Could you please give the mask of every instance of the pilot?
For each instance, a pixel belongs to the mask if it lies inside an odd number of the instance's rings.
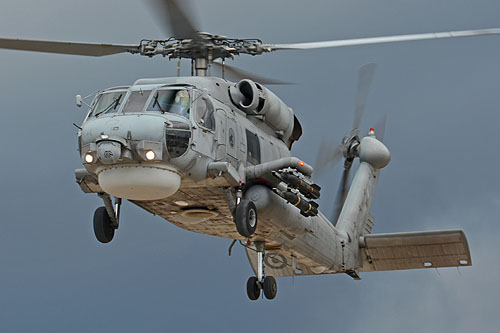
[[[190,103],[189,92],[186,90],[179,90],[176,95],[174,100],[174,104],[172,106],[170,112],[181,115],[187,118],[189,118],[189,109]]]
[[[184,89],[182,90],[170,90],[158,91],[155,95],[148,108],[146,109],[149,111],[161,111],[162,113],[166,112],[176,114],[184,117],[189,118],[190,108],[190,99],[189,92]]]

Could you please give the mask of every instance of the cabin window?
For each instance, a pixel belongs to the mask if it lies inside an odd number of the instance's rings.
[[[160,90],[155,92],[147,108],[147,111],[155,111],[163,113],[168,112],[166,113],[176,114],[184,117],[189,119],[190,109],[190,95],[188,90],[184,89],[178,90]]]
[[[247,130],[246,129],[247,145],[247,162],[251,164],[256,165],[260,164],[261,160],[260,151],[260,145],[258,136],[254,134]]]
[[[92,115],[93,116],[97,117],[102,114],[107,114],[116,113],[120,107],[126,93],[126,90],[121,92],[109,92],[103,93],[97,96],[95,104],[93,108]]]
[[[214,109],[212,104],[209,99],[198,98],[196,105],[196,120],[198,124],[203,127],[211,130],[215,130],[215,126]]]
[[[151,90],[143,91],[144,90],[141,90],[137,91],[132,91],[124,105],[123,113],[137,113],[142,112],[147,101],[151,93]]]

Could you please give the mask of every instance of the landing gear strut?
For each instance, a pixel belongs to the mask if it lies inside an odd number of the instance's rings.
[[[103,199],[105,206],[98,207],[94,213],[93,222],[94,232],[96,237],[99,242],[104,243],[108,243],[113,239],[115,231],[119,225],[120,209],[122,200],[119,198],[115,198],[115,207],[113,207],[113,204],[109,195],[105,193],[98,195]]]
[[[264,260],[263,262],[265,247],[265,242],[255,242],[258,257],[257,270],[257,277],[250,277],[247,282],[247,294],[250,300],[256,300],[260,297],[261,289],[263,289],[265,297],[270,300],[275,298],[277,293],[277,284],[275,278],[271,276],[265,276],[264,267]]]

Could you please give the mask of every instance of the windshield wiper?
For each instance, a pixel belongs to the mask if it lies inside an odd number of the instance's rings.
[[[102,114],[108,112],[111,108],[116,109],[119,104],[119,102],[121,99],[122,95],[121,95],[117,98],[115,98],[115,99],[111,104],[101,111],[95,114],[95,117],[97,117]]]
[[[153,108],[156,106],[154,105],[158,105],[158,107],[162,114],[166,113],[165,112],[165,110],[163,110],[158,100],[159,94],[157,93],[154,98]]]

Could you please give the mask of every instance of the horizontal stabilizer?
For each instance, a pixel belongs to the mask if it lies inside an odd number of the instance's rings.
[[[427,268],[450,267],[469,266],[472,264],[468,245],[466,237],[462,230],[448,230],[446,231],[412,232],[404,233],[374,234],[363,236],[360,240],[361,253],[363,261],[362,267],[358,270],[362,272],[373,271],[404,270],[408,269]]]

